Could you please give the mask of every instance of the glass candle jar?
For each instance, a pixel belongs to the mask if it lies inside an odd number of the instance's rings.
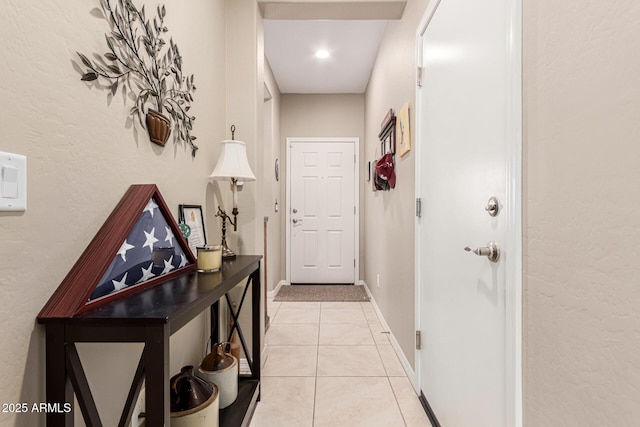
[[[215,246],[209,245],[201,247],[197,247],[197,266],[198,272],[208,273],[212,272],[216,272],[220,270],[221,266],[222,258],[222,246],[218,245]]]

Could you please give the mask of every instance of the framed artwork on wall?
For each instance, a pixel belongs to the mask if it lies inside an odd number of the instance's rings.
[[[398,142],[398,150],[400,157],[404,156],[410,151],[411,147],[410,127],[409,114],[409,106],[406,102],[401,109],[397,116],[396,133],[399,139]]]
[[[396,117],[393,113],[393,110],[390,110],[382,124],[382,128],[379,134],[382,155],[389,153],[395,154],[396,150]]]

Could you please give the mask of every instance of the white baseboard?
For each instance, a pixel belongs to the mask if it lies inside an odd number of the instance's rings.
[[[250,374],[251,370],[248,362],[246,358],[242,358],[239,360],[240,366],[240,373],[245,374]],[[261,353],[261,368],[265,366],[264,365],[267,359],[268,353],[268,347],[269,346],[265,345],[262,350]]]
[[[250,370],[249,364],[246,358],[241,358],[240,361],[240,372],[243,373],[251,373],[251,368]],[[267,356],[267,348],[266,345],[263,349],[261,356],[261,367],[263,367],[265,362],[266,362]]]
[[[418,388],[418,383],[416,374],[410,363],[406,357],[393,333],[389,327],[368,286],[365,282],[361,280],[360,283],[364,286],[366,291],[370,298],[370,301],[379,319],[384,330],[389,332],[389,340],[396,353],[405,372],[413,387],[417,392]]]
[[[246,358],[242,358],[239,360],[240,364],[240,373],[243,374],[250,374],[251,372],[251,368],[250,370],[249,364]]]
[[[285,280],[281,280],[276,286],[274,290],[270,291],[267,292],[267,297],[270,298],[274,298],[277,294],[279,290],[283,285],[287,285],[286,281]]]

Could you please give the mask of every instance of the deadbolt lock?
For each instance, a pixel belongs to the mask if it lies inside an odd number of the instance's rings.
[[[495,217],[498,215],[500,208],[498,199],[495,197],[491,197],[489,200],[485,209],[487,211],[490,216]]]

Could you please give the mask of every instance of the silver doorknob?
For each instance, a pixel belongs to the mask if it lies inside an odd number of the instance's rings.
[[[299,223],[297,222],[302,222],[302,219],[294,219],[291,221],[295,224]]]
[[[487,247],[481,247],[474,249],[469,248],[471,247],[465,247],[464,250],[467,251],[472,252],[479,256],[485,256],[492,262],[497,262],[500,258],[500,250],[498,246],[495,242],[492,241],[487,244]]]

